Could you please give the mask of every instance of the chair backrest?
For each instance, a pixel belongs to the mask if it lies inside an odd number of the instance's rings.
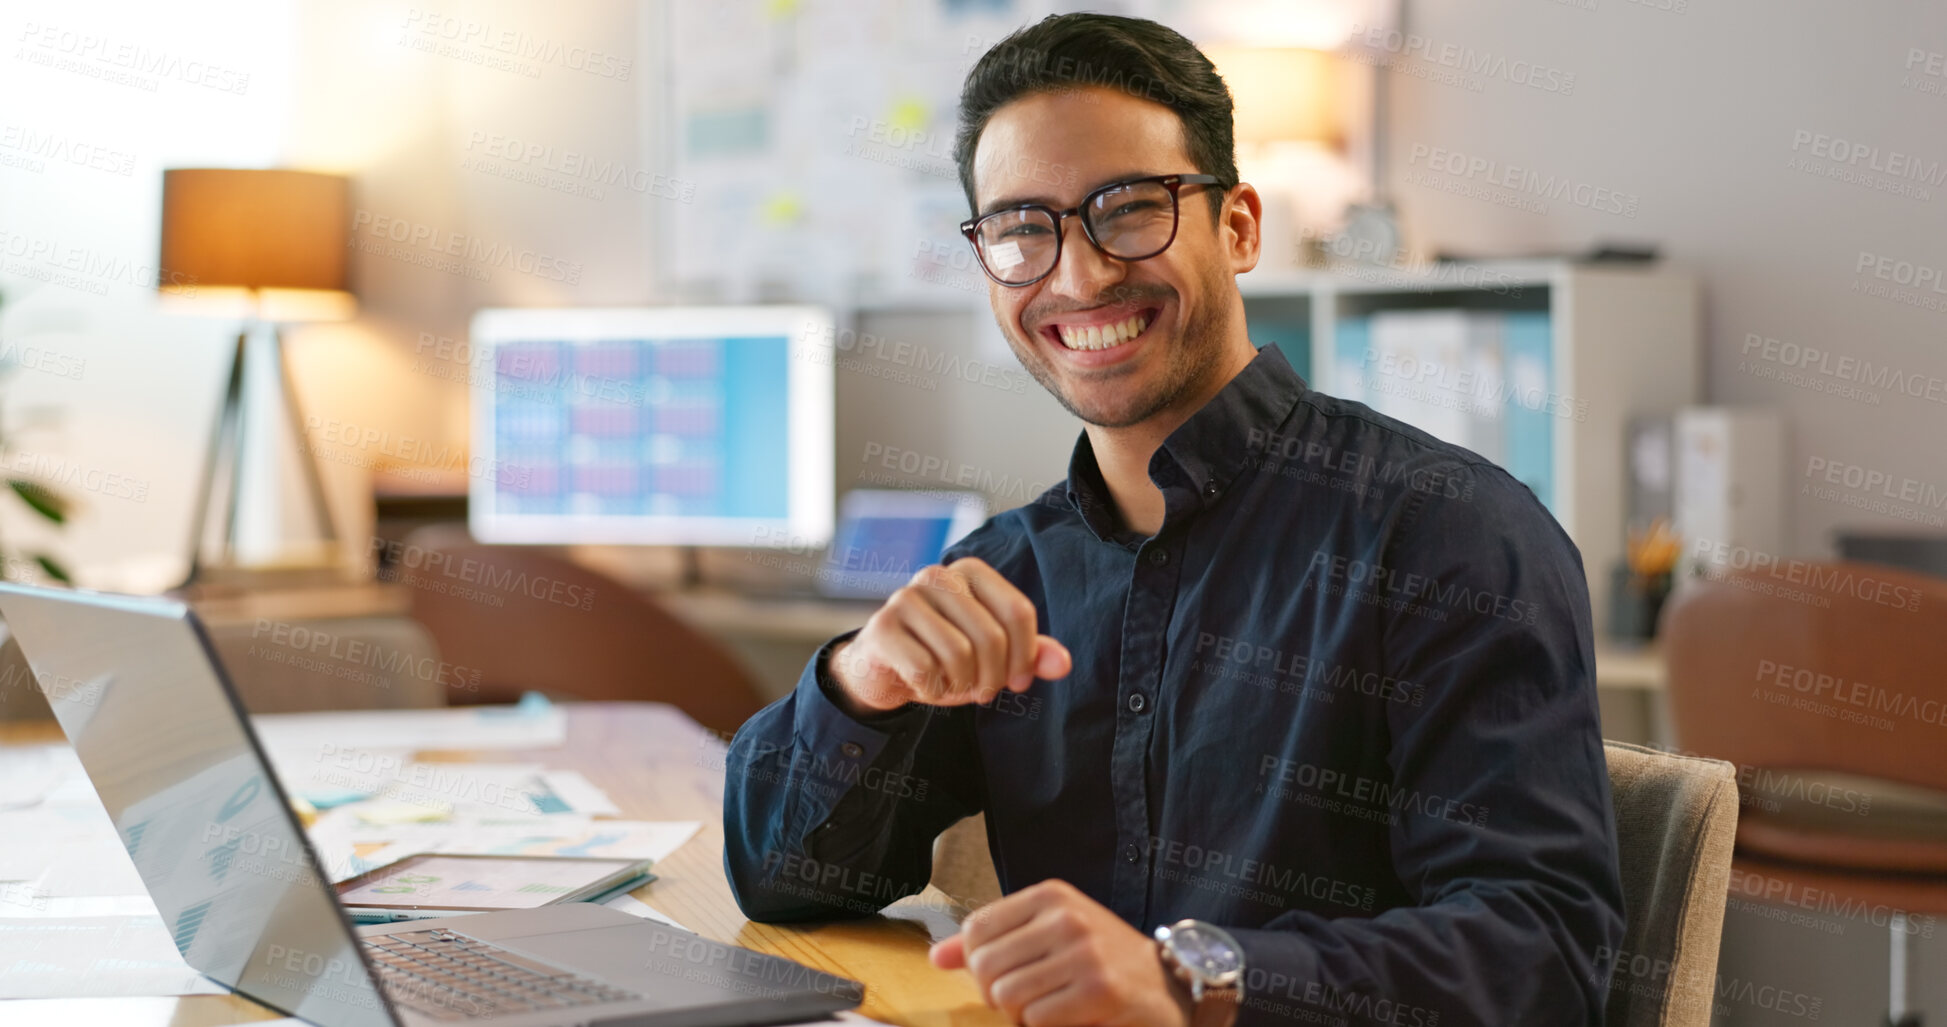
[[[1793,562],[1690,583],[1669,602],[1661,624],[1673,734],[1682,750],[1733,761],[1747,791],[1737,847],[1744,855],[1857,872],[1947,875],[1947,749],[1936,742],[1947,715],[1947,581],[1886,566],[1852,562]]]
[[[1843,772],[1947,790],[1947,747],[1937,744],[1947,713],[1947,580],[1868,563],[1789,561],[1786,565],[1726,574],[1685,584],[1667,604],[1658,634],[1668,673],[1669,706],[1674,737],[1680,749],[1730,761],[1739,767]]]
[[[1613,1027],[1709,1025],[1719,945],[1727,898],[1739,803],[1734,766],[1718,760],[1676,755],[1612,741],[1605,743],[1617,832],[1626,921],[1624,944],[1618,952],[1600,954],[1599,968],[1610,976],[1605,1022]]]
[[[430,533],[413,538],[414,563],[401,568],[400,580],[411,587],[411,612],[432,633],[444,661],[481,671],[478,691],[455,691],[450,698],[456,703],[510,701],[528,688],[577,699],[669,702],[712,730],[732,732],[765,704],[749,675],[729,653],[637,591],[601,573],[542,549],[444,541]]]
[[[970,912],[1000,897],[1001,891],[991,853],[984,814],[976,814],[953,825],[935,839],[931,885],[945,894],[950,901]]]

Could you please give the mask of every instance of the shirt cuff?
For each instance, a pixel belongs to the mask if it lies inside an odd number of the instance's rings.
[[[859,634],[856,629],[829,640],[811,660],[799,682],[794,727],[798,743],[816,751],[828,751],[835,757],[871,764],[894,736],[913,726],[928,714],[921,704],[910,704],[899,709],[868,717],[855,717],[842,708],[834,698],[841,686],[829,676],[828,661],[833,649]]]
[[[1317,949],[1308,938],[1292,930],[1226,928],[1243,950],[1245,972],[1241,984],[1239,1009],[1232,1027],[1255,1027],[1260,1024],[1287,1027],[1294,1021],[1307,1022],[1318,1016],[1333,1014],[1335,1008],[1328,999],[1330,992],[1318,978],[1319,969]]]

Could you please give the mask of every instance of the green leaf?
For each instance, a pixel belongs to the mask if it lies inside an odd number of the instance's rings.
[[[29,507],[46,519],[57,524],[65,524],[67,516],[68,501],[64,497],[43,485],[27,479],[13,478],[7,481],[10,486]]]
[[[73,585],[73,580],[66,568],[51,556],[44,553],[35,553],[32,558],[48,576],[66,585]]]

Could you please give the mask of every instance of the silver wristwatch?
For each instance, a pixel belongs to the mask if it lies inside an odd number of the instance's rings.
[[[1195,919],[1183,919],[1173,924],[1158,926],[1154,933],[1163,965],[1177,979],[1188,985],[1192,1001],[1192,1027],[1223,1027],[1235,1020],[1244,970],[1243,950],[1234,937],[1215,925]]]

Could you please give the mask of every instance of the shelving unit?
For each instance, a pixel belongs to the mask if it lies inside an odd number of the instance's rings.
[[[1552,495],[1542,497],[1581,551],[1599,635],[1606,629],[1610,570],[1624,557],[1627,429],[1633,418],[1668,414],[1700,399],[1702,391],[1698,284],[1691,276],[1655,268],[1601,267],[1557,261],[1432,265],[1422,273],[1375,268],[1241,276],[1239,280],[1254,341],[1277,343],[1318,390],[1358,400],[1356,383],[1345,381],[1342,345],[1352,323],[1381,311],[1449,309],[1529,313],[1545,317],[1549,388],[1558,399],[1575,403],[1575,416],[1547,418],[1552,434]]]

